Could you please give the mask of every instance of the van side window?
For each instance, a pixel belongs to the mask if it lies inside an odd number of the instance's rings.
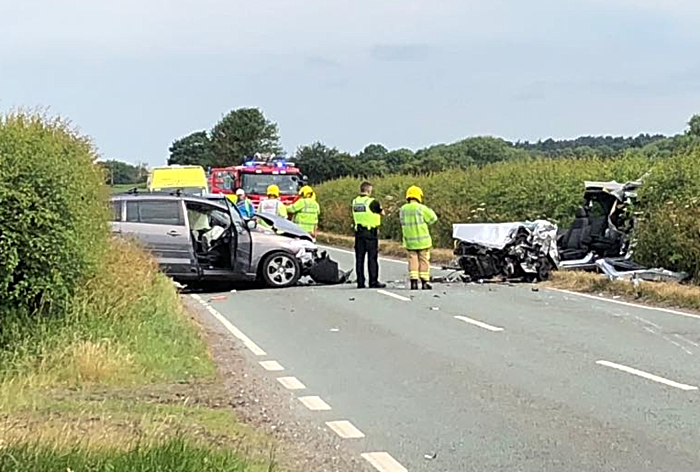
[[[127,222],[133,222],[164,225],[179,226],[184,226],[184,220],[181,211],[181,206],[179,201],[155,201],[149,201],[127,202]]]

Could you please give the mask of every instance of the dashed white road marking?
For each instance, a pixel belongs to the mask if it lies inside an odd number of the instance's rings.
[[[566,290],[553,288],[547,288],[550,290],[571,295],[607,302],[630,307],[662,312],[696,319],[700,319],[700,315],[680,311],[671,309],[654,307],[638,304],[621,301],[603,297],[596,296],[588,294],[574,292]]]
[[[265,356],[266,352],[241,331],[236,327],[214,308],[209,305],[197,294],[192,294],[191,297],[201,303],[207,310],[214,317],[235,337],[241,341],[255,356]]]
[[[338,421],[326,422],[326,425],[330,428],[340,437],[344,439],[356,439],[365,437],[365,435],[351,423],[343,420],[344,421]]]
[[[493,332],[497,332],[504,331],[504,328],[500,327],[493,326],[467,317],[463,316],[453,316],[455,318],[462,321],[482,328]]]
[[[407,472],[407,469],[404,467],[390,455],[385,452],[375,452],[371,453],[367,453],[361,454],[361,457],[368,461],[374,468],[380,472]]]
[[[278,362],[273,360],[274,361],[263,361],[259,363],[265,370],[270,371],[283,371],[284,369]]]
[[[309,410],[316,411],[326,411],[331,410],[331,407],[324,401],[319,397],[317,396],[308,396],[306,397],[300,397],[299,399]]]
[[[662,377],[622,365],[602,360],[598,360],[596,364],[604,366],[628,373],[650,380],[676,388],[686,391],[697,390],[699,387],[684,384],[669,380]]]
[[[290,390],[301,390],[306,388],[304,384],[295,377],[280,377],[276,380],[286,388]]]
[[[377,290],[377,293],[391,297],[402,301],[406,301],[410,302],[411,300],[410,298],[406,297],[384,290]]]

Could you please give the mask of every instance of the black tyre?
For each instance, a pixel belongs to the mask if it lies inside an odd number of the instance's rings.
[[[269,288],[285,288],[295,285],[298,281],[301,275],[301,269],[298,262],[294,256],[286,253],[274,253],[265,257],[261,265],[260,272],[262,280]]]

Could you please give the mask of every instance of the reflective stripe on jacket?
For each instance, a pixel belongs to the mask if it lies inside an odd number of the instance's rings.
[[[409,250],[422,250],[432,248],[432,241],[428,226],[433,224],[437,221],[437,217],[434,211],[426,206],[413,201],[403,205],[400,210],[400,222],[402,230],[403,242],[403,246]]]
[[[352,203],[353,221],[354,219],[355,230],[358,226],[362,226],[365,228],[370,230],[379,227],[381,224],[381,215],[378,214],[371,211],[370,205],[375,199],[369,196],[362,195],[355,198]]]
[[[320,207],[318,203],[311,198],[301,198],[287,208],[288,212],[294,215],[293,218],[293,222],[295,223],[305,231],[312,234],[314,233],[318,224],[320,212]]]
[[[263,213],[270,214],[284,218],[288,217],[287,216],[287,211],[285,206],[280,200],[276,199],[268,199],[260,202],[258,206],[258,213]]]

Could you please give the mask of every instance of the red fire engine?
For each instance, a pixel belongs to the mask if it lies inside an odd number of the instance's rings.
[[[267,186],[274,184],[280,188],[280,198],[284,204],[291,204],[297,199],[299,190],[305,180],[298,168],[292,163],[273,155],[264,155],[256,154],[253,158],[247,159],[243,165],[220,168],[212,168],[209,177],[209,184],[211,193],[234,194],[237,189],[241,188],[245,191],[247,196],[256,206],[259,201],[266,199]]]

